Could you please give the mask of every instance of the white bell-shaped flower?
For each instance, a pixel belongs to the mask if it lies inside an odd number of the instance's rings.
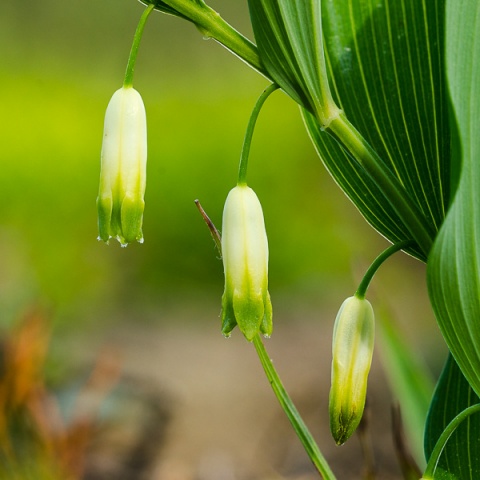
[[[245,185],[239,185],[232,189],[228,195],[223,212],[222,243],[222,250],[225,278],[225,289],[222,300],[222,332],[228,337],[237,323],[247,340],[251,341],[260,332],[269,337],[272,332],[272,308],[268,288],[268,244],[262,208],[257,196],[252,189]]]
[[[374,345],[374,313],[370,302],[364,298],[353,296],[344,301],[336,317],[333,334],[332,355],[331,387],[329,401],[330,426],[332,435],[337,444],[343,444],[352,434],[356,429],[363,415],[366,397],[368,376],[371,364]]]
[[[124,246],[134,241],[143,242],[142,226],[144,206],[144,196],[146,183],[147,141],[146,115],[144,104],[140,95],[133,87],[123,87],[115,92],[106,110],[101,160],[100,186],[97,201],[99,233],[99,238],[107,243],[110,238],[116,238]]]

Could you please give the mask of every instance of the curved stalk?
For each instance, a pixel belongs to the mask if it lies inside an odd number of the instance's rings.
[[[322,454],[319,448],[285,389],[278,375],[259,335],[257,335],[253,341],[254,345],[267,377],[278,400],[306,451],[310,459],[317,470],[325,480],[334,480],[336,478]]]
[[[154,8],[154,4],[150,4],[143,13],[139,21],[134,37],[128,61],[125,75],[123,85],[125,87],[131,87],[133,82],[133,77],[136,60],[138,53],[140,43],[147,20],[150,14]]]
[[[467,408],[457,415],[447,426],[440,436],[432,452],[425,471],[421,480],[434,480],[434,475],[438,462],[447,442],[458,426],[471,415],[480,412],[480,403]]]
[[[272,93],[279,88],[277,84],[272,84],[264,90],[258,99],[251,114],[247,127],[242,148],[239,169],[237,185],[245,185],[247,184],[246,180],[248,163],[250,148],[255,127],[259,114],[263,105],[271,93]]]
[[[359,285],[355,294],[356,297],[361,299],[365,298],[366,292],[370,283],[380,266],[391,256],[395,253],[412,245],[413,241],[407,240],[390,246],[379,255],[375,259],[368,269]]]

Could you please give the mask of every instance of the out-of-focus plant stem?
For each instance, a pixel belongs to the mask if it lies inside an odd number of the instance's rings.
[[[315,467],[325,480],[335,480],[335,476],[331,470],[314,439],[285,389],[278,375],[259,335],[257,335],[253,341],[254,345],[267,377],[278,400],[306,451],[308,455]]]

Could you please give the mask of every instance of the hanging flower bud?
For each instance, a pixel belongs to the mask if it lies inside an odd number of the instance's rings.
[[[345,300],[338,313],[335,322],[333,336],[332,380],[329,402],[330,426],[332,435],[335,441],[339,445],[343,444],[355,431],[362,417],[366,399],[367,383],[368,374],[370,369],[374,344],[374,314],[370,302],[364,298],[353,296]]]
[[[99,233],[99,238],[107,243],[110,238],[116,238],[124,246],[134,241],[143,242],[142,226],[144,206],[144,195],[146,183],[147,137],[145,108],[140,94],[131,87],[123,87],[115,92],[107,108],[105,118],[101,162],[100,184],[97,202]]]
[[[262,208],[257,196],[252,189],[245,185],[239,185],[231,190],[226,201],[223,214],[222,249],[225,278],[225,289],[222,299],[222,333],[228,337],[237,324],[247,340],[251,341],[260,332],[267,336],[272,334],[272,308],[268,288],[268,245]]]

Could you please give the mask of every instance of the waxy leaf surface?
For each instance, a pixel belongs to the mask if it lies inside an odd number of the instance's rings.
[[[446,24],[447,35],[446,50],[447,76],[452,106],[451,122],[456,133],[452,158],[460,175],[452,205],[429,259],[428,278],[430,295],[437,319],[447,344],[464,375],[476,392],[480,394],[480,131],[480,4],[477,0],[447,1]]]
[[[455,416],[467,408],[480,402],[479,398],[472,389],[463,375],[453,358],[449,356],[435,391],[434,397],[429,412],[425,432],[425,453],[428,460],[438,439],[446,427]],[[434,476],[434,480],[477,480],[480,476],[480,413],[476,413],[464,420],[449,438],[439,460]]]

